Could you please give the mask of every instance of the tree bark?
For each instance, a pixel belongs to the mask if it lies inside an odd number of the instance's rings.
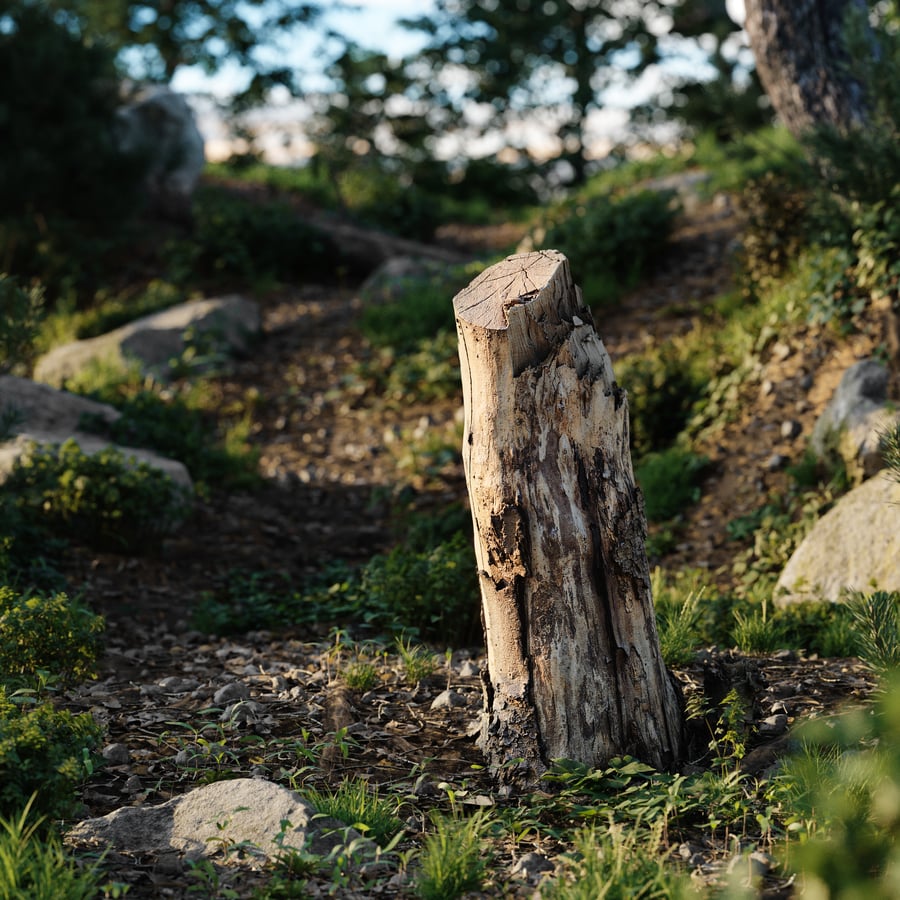
[[[750,40],[760,80],[781,120],[796,137],[818,126],[832,126],[843,130],[865,121],[865,101],[863,88],[847,70],[848,58],[844,42],[845,15],[854,6],[867,16],[867,4],[862,0],[745,0],[746,17],[744,25]]]
[[[505,780],[535,780],[556,757],[600,767],[616,755],[631,754],[659,768],[671,768],[682,756],[684,741],[680,691],[662,663],[651,597],[643,501],[632,474],[626,394],[614,381],[611,363],[562,253],[547,251],[513,256],[485,271],[454,299],[462,370],[465,413],[463,455],[474,526],[488,662],[481,747]]]

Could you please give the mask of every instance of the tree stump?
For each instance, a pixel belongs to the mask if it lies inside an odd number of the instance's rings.
[[[592,766],[603,766],[613,757],[629,753],[658,768],[670,768],[681,758],[684,742],[681,693],[662,662],[651,597],[643,502],[632,473],[626,393],[615,383],[610,360],[562,254],[553,250],[512,256],[485,271],[454,298],[465,406],[463,456],[473,519],[488,663],[485,684],[485,713],[480,742],[490,763],[506,781],[535,781],[555,758],[573,759]]]

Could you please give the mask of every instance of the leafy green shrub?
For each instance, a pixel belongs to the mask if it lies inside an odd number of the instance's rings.
[[[32,706],[16,703],[0,685],[0,817],[18,814],[35,794],[33,809],[54,819],[71,813],[74,802],[74,789],[91,771],[91,754],[100,744],[102,733],[89,714],[73,715],[67,711],[55,709],[49,702]]]
[[[70,439],[58,447],[34,445],[19,459],[3,488],[14,497],[16,507],[26,519],[50,531],[103,548],[139,550],[157,544],[167,529],[186,514],[187,504],[183,491],[174,484],[168,476],[144,463],[130,465],[121,452],[111,447],[91,456],[85,454],[74,440]]]
[[[873,709],[859,709],[825,719],[811,719],[794,734],[802,749],[784,762],[769,794],[779,806],[779,817],[789,833],[799,834],[801,841],[788,843],[784,855],[788,869],[802,873],[806,893],[848,900],[856,896],[886,900],[897,896],[897,873],[900,869],[900,686],[895,672],[878,695]]]
[[[676,517],[700,498],[699,481],[708,465],[707,458],[675,446],[664,451],[645,455],[635,469],[635,477],[644,494],[646,515],[649,521],[660,522]]]
[[[121,154],[116,145],[116,109],[119,103],[117,74],[112,54],[103,42],[91,41],[61,20],[45,3],[18,2],[3,5],[4,28],[0,32],[0,126],[4,135],[0,156],[0,267],[14,274],[40,278],[51,296],[96,283],[106,250],[121,238],[121,225],[138,206],[145,163],[143,158]]]
[[[21,811],[16,811],[8,818],[0,818],[0,898],[53,898],[57,900],[92,900],[100,894],[99,862],[84,866],[77,863],[67,855],[57,835],[46,831],[44,818],[33,816],[32,803],[31,799]]]
[[[769,172],[747,183],[740,195],[740,204],[746,217],[742,227],[740,261],[744,273],[752,285],[758,286],[785,273],[809,241],[806,192],[797,184],[797,180],[782,173]]]
[[[581,285],[587,302],[591,305],[608,304],[616,300],[622,291],[634,286],[664,250],[677,214],[674,193],[645,190],[621,195],[594,196],[584,200],[570,201],[551,214],[542,245],[562,251],[570,261],[575,281]]]
[[[43,290],[38,288],[23,289],[16,280],[0,272],[0,309],[3,313],[0,317],[0,375],[10,371],[17,365],[27,361],[38,327],[38,321],[43,304]]]
[[[479,595],[472,542],[465,534],[459,533],[446,542],[426,551],[415,551],[401,544],[388,554],[374,556],[358,574],[310,597],[339,621],[349,621],[363,625],[369,631],[380,634],[411,634],[443,641],[452,646],[467,646],[480,642],[481,635]]]
[[[192,406],[180,395],[162,391],[158,385],[149,390],[144,389],[147,381],[139,379],[140,388],[135,391],[135,383],[126,377],[122,382],[110,381],[101,389],[88,392],[91,397],[116,406],[122,415],[112,424],[101,418],[84,417],[80,425],[87,430],[102,434],[119,445],[149,448],[185,464],[197,486],[222,485],[233,488],[250,486],[256,482],[258,454],[247,446],[234,446],[217,433],[217,424],[212,415]]]
[[[314,227],[304,223],[299,213],[286,204],[253,202],[218,189],[206,188],[198,191],[194,202],[194,227],[190,237],[171,242],[164,252],[163,261],[168,265],[170,280],[180,285],[196,284],[199,280],[252,282],[270,279],[285,281],[309,281],[317,278],[332,279],[343,264],[340,254],[329,237]]]
[[[617,382],[628,391],[632,451],[637,459],[653,451],[662,451],[673,442],[689,421],[693,407],[700,399],[708,374],[703,378],[685,357],[685,347],[668,341],[642,353],[626,357],[615,364]]]
[[[14,683],[33,678],[42,669],[65,682],[81,680],[91,675],[101,646],[100,637],[104,624],[102,617],[95,615],[76,600],[70,598],[65,594],[24,596],[5,586],[0,588],[0,683]]]

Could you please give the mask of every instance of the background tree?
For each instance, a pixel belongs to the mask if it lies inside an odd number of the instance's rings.
[[[656,2],[641,3],[624,0],[437,0],[435,14],[405,24],[429,34],[429,44],[422,58],[430,64],[429,88],[433,102],[461,116],[466,104],[481,104],[483,127],[494,130],[526,121],[537,112],[544,128],[551,124],[560,147],[556,158],[570,164],[574,183],[584,182],[589,166],[588,119],[593,110],[599,110],[604,90],[639,71],[656,58],[656,42],[648,24],[663,8]],[[507,134],[507,145],[525,154],[534,136],[523,131],[516,139]]]
[[[238,93],[236,100],[244,105],[264,100],[268,91],[277,84],[299,93],[298,71],[284,64],[284,45],[297,27],[311,24],[321,12],[318,0],[118,0],[46,0],[46,4],[63,20],[86,36],[99,36],[116,54],[120,64],[128,74],[140,80],[169,83],[181,67],[199,66],[208,76],[214,74],[227,65],[236,65],[246,72],[246,84]]]
[[[851,70],[846,40],[846,22],[848,13],[855,9],[864,22],[869,9],[864,0],[745,0],[746,28],[754,54],[760,79],[779,117],[793,134],[800,136],[818,126],[833,126],[843,128],[859,124],[866,118],[864,87]]]
[[[719,140],[730,140],[768,123],[771,119],[771,109],[758,79],[749,50],[742,42],[742,27],[730,17],[725,0],[681,0],[672,10],[671,28],[665,37],[660,37],[660,56],[663,62],[658,68],[661,74],[665,72],[665,61],[681,51],[696,56],[698,48],[703,50],[714,73],[713,77],[698,77],[696,73],[663,76],[668,89],[650,105],[650,119],[663,116],[683,122],[688,128],[714,133]]]

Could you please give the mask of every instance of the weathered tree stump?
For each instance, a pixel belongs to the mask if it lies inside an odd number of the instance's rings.
[[[488,664],[481,745],[490,763],[509,780],[534,780],[558,757],[598,766],[627,752],[658,768],[670,768],[682,755],[684,739],[680,691],[662,663],[651,597],[643,501],[632,474],[626,394],[614,381],[611,363],[563,255],[553,250],[512,256],[485,271],[454,298],[465,406],[463,455],[474,526]]]

